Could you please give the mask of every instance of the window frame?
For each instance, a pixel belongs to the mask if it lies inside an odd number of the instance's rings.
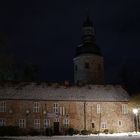
[[[107,122],[101,122],[101,129],[107,129]]]
[[[40,112],[40,107],[39,102],[34,102],[33,105],[33,112],[38,113]]]
[[[68,128],[69,126],[69,118],[65,117],[63,121],[63,124],[65,128]]]
[[[126,104],[122,104],[122,114],[128,114],[128,105]]]
[[[6,101],[0,101],[0,112],[6,112]]]
[[[50,119],[44,119],[44,128],[49,128],[50,126]]]
[[[34,128],[36,129],[40,129],[40,119],[34,119]]]
[[[53,112],[55,113],[59,113],[59,104],[58,103],[54,103],[53,106]]]
[[[26,119],[19,119],[18,124],[19,128],[26,128]]]
[[[5,122],[6,123],[4,118],[0,118],[0,127],[5,126]]]
[[[97,109],[96,107],[97,111],[96,109],[97,114],[100,114],[101,112],[101,105],[99,104],[97,104]]]

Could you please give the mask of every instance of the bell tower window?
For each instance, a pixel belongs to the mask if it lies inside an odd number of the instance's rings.
[[[85,64],[85,68],[88,69],[90,68],[89,63],[86,62]]]

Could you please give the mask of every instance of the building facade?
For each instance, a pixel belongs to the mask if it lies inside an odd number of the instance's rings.
[[[117,132],[129,132],[134,130],[134,126],[133,117],[132,111],[129,109],[128,104],[129,97],[126,91],[119,86],[105,85],[107,86],[99,85],[90,85],[81,87],[75,86],[70,87],[60,86],[48,86],[44,83],[38,86],[36,83],[26,83],[26,86],[16,85],[14,88],[13,86],[0,89],[0,125],[9,125],[18,126],[21,128],[31,129],[35,129],[39,131],[43,131],[47,128],[52,128],[56,132],[61,132],[63,133],[66,129],[70,127],[76,129],[80,131],[84,129],[92,131],[98,131],[98,130],[102,131],[105,129],[111,130]]]

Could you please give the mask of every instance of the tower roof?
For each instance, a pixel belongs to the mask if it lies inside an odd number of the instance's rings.
[[[86,44],[86,47],[85,45],[81,45],[81,46],[76,48],[76,56],[78,56],[82,54],[94,54],[102,56],[100,49],[97,45],[96,47],[96,44]],[[92,46],[95,45],[94,47]]]
[[[76,48],[76,52],[75,56],[78,56],[82,54],[94,54],[102,56],[100,55],[102,55],[100,51],[100,49],[96,44],[95,35],[93,23],[90,17],[88,16],[87,15],[85,22],[84,20],[83,25],[82,32],[83,30],[82,35],[82,41],[81,45]]]

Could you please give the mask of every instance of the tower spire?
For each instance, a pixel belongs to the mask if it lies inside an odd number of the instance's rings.
[[[97,47],[95,37],[95,33],[92,20],[91,20],[89,16],[88,15],[83,23],[82,30],[82,41],[81,45],[79,45],[76,49],[76,55],[74,59],[74,77],[75,83],[79,83],[92,84],[102,84],[104,79],[104,74],[103,61],[103,57],[101,56],[100,49]]]

